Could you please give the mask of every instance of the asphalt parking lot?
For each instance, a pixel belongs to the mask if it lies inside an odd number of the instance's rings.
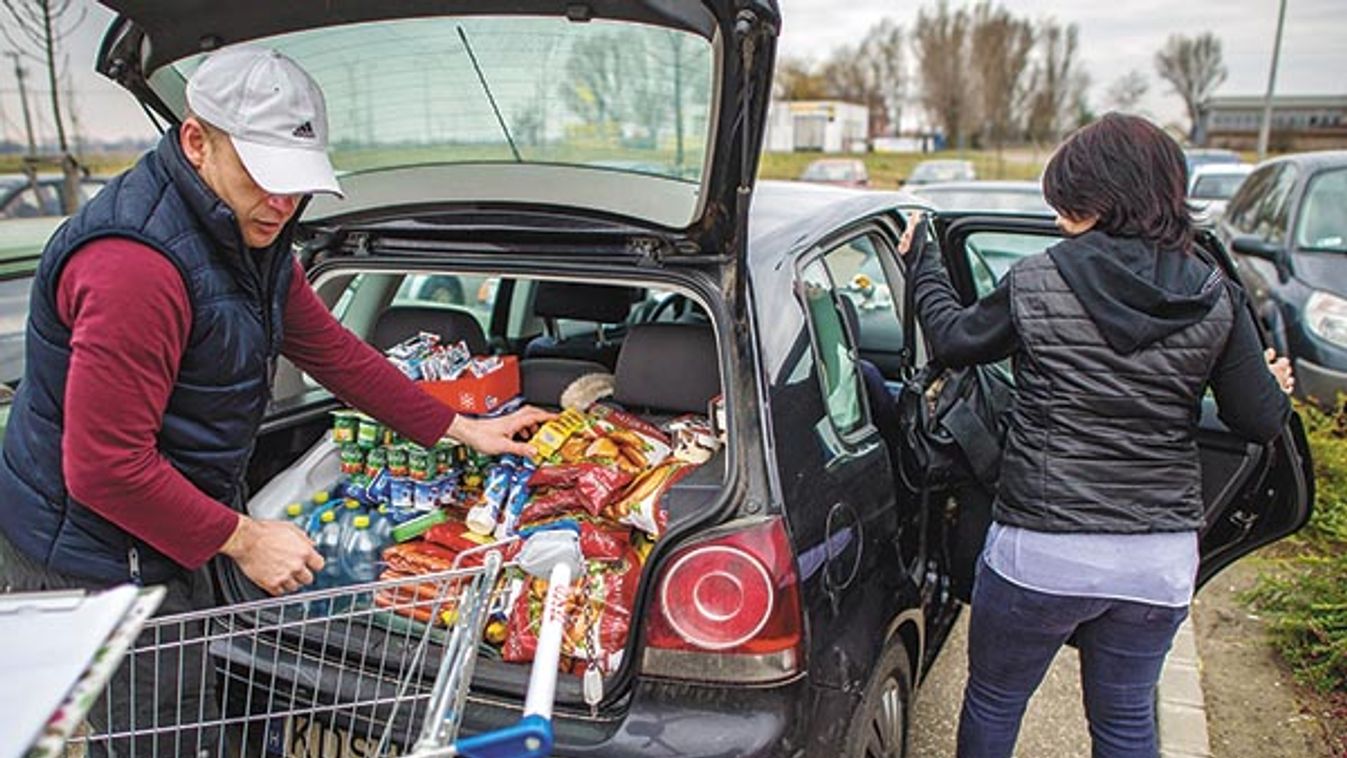
[[[1090,745],[1081,697],[1078,655],[1074,648],[1064,648],[1052,663],[1043,683],[1030,701],[1016,750],[1016,757],[1074,756],[1089,755]],[[961,617],[918,693],[911,733],[911,755],[915,758],[947,758],[955,754],[957,723],[966,678],[967,612]]]

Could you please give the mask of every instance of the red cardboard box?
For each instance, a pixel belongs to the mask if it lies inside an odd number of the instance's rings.
[[[480,414],[489,413],[520,394],[520,377],[517,356],[502,356],[502,366],[495,371],[480,378],[466,370],[458,379],[446,381],[424,381],[418,383],[429,394],[456,411],[469,414]]]

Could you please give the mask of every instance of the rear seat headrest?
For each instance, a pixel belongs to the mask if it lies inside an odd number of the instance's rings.
[[[714,333],[710,326],[687,324],[660,323],[633,326],[626,335],[617,363],[615,400],[626,407],[706,414],[710,399],[721,393],[719,362]]]
[[[525,358],[519,362],[522,391],[527,402],[538,405],[559,406],[561,395],[570,384],[580,377],[591,374],[608,374],[609,370],[605,365],[592,361],[575,359],[541,357],[543,358]]]
[[[608,324],[617,324],[625,322],[633,304],[644,299],[644,291],[640,288],[582,283],[550,281],[540,281],[535,292],[534,311],[539,317],[567,319]]]
[[[443,342],[451,344],[462,339],[474,355],[486,354],[489,350],[484,331],[475,317],[467,311],[447,306],[417,305],[398,305],[387,308],[379,317],[374,328],[371,342],[378,350],[385,350],[423,331],[438,334]]]

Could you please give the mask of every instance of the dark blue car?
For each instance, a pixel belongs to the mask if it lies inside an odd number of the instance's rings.
[[[1232,198],[1217,229],[1236,259],[1239,273],[1274,346],[1294,362],[1297,394],[1328,406],[1338,406],[1340,393],[1347,392],[1347,151],[1292,154],[1261,163]]]

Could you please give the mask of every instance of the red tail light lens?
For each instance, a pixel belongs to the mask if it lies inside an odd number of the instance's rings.
[[[726,681],[762,681],[787,677],[799,669],[802,640],[798,579],[788,535],[781,519],[775,516],[682,548],[672,557],[658,577],[652,610],[646,627],[643,671],[648,674],[688,679]]]

